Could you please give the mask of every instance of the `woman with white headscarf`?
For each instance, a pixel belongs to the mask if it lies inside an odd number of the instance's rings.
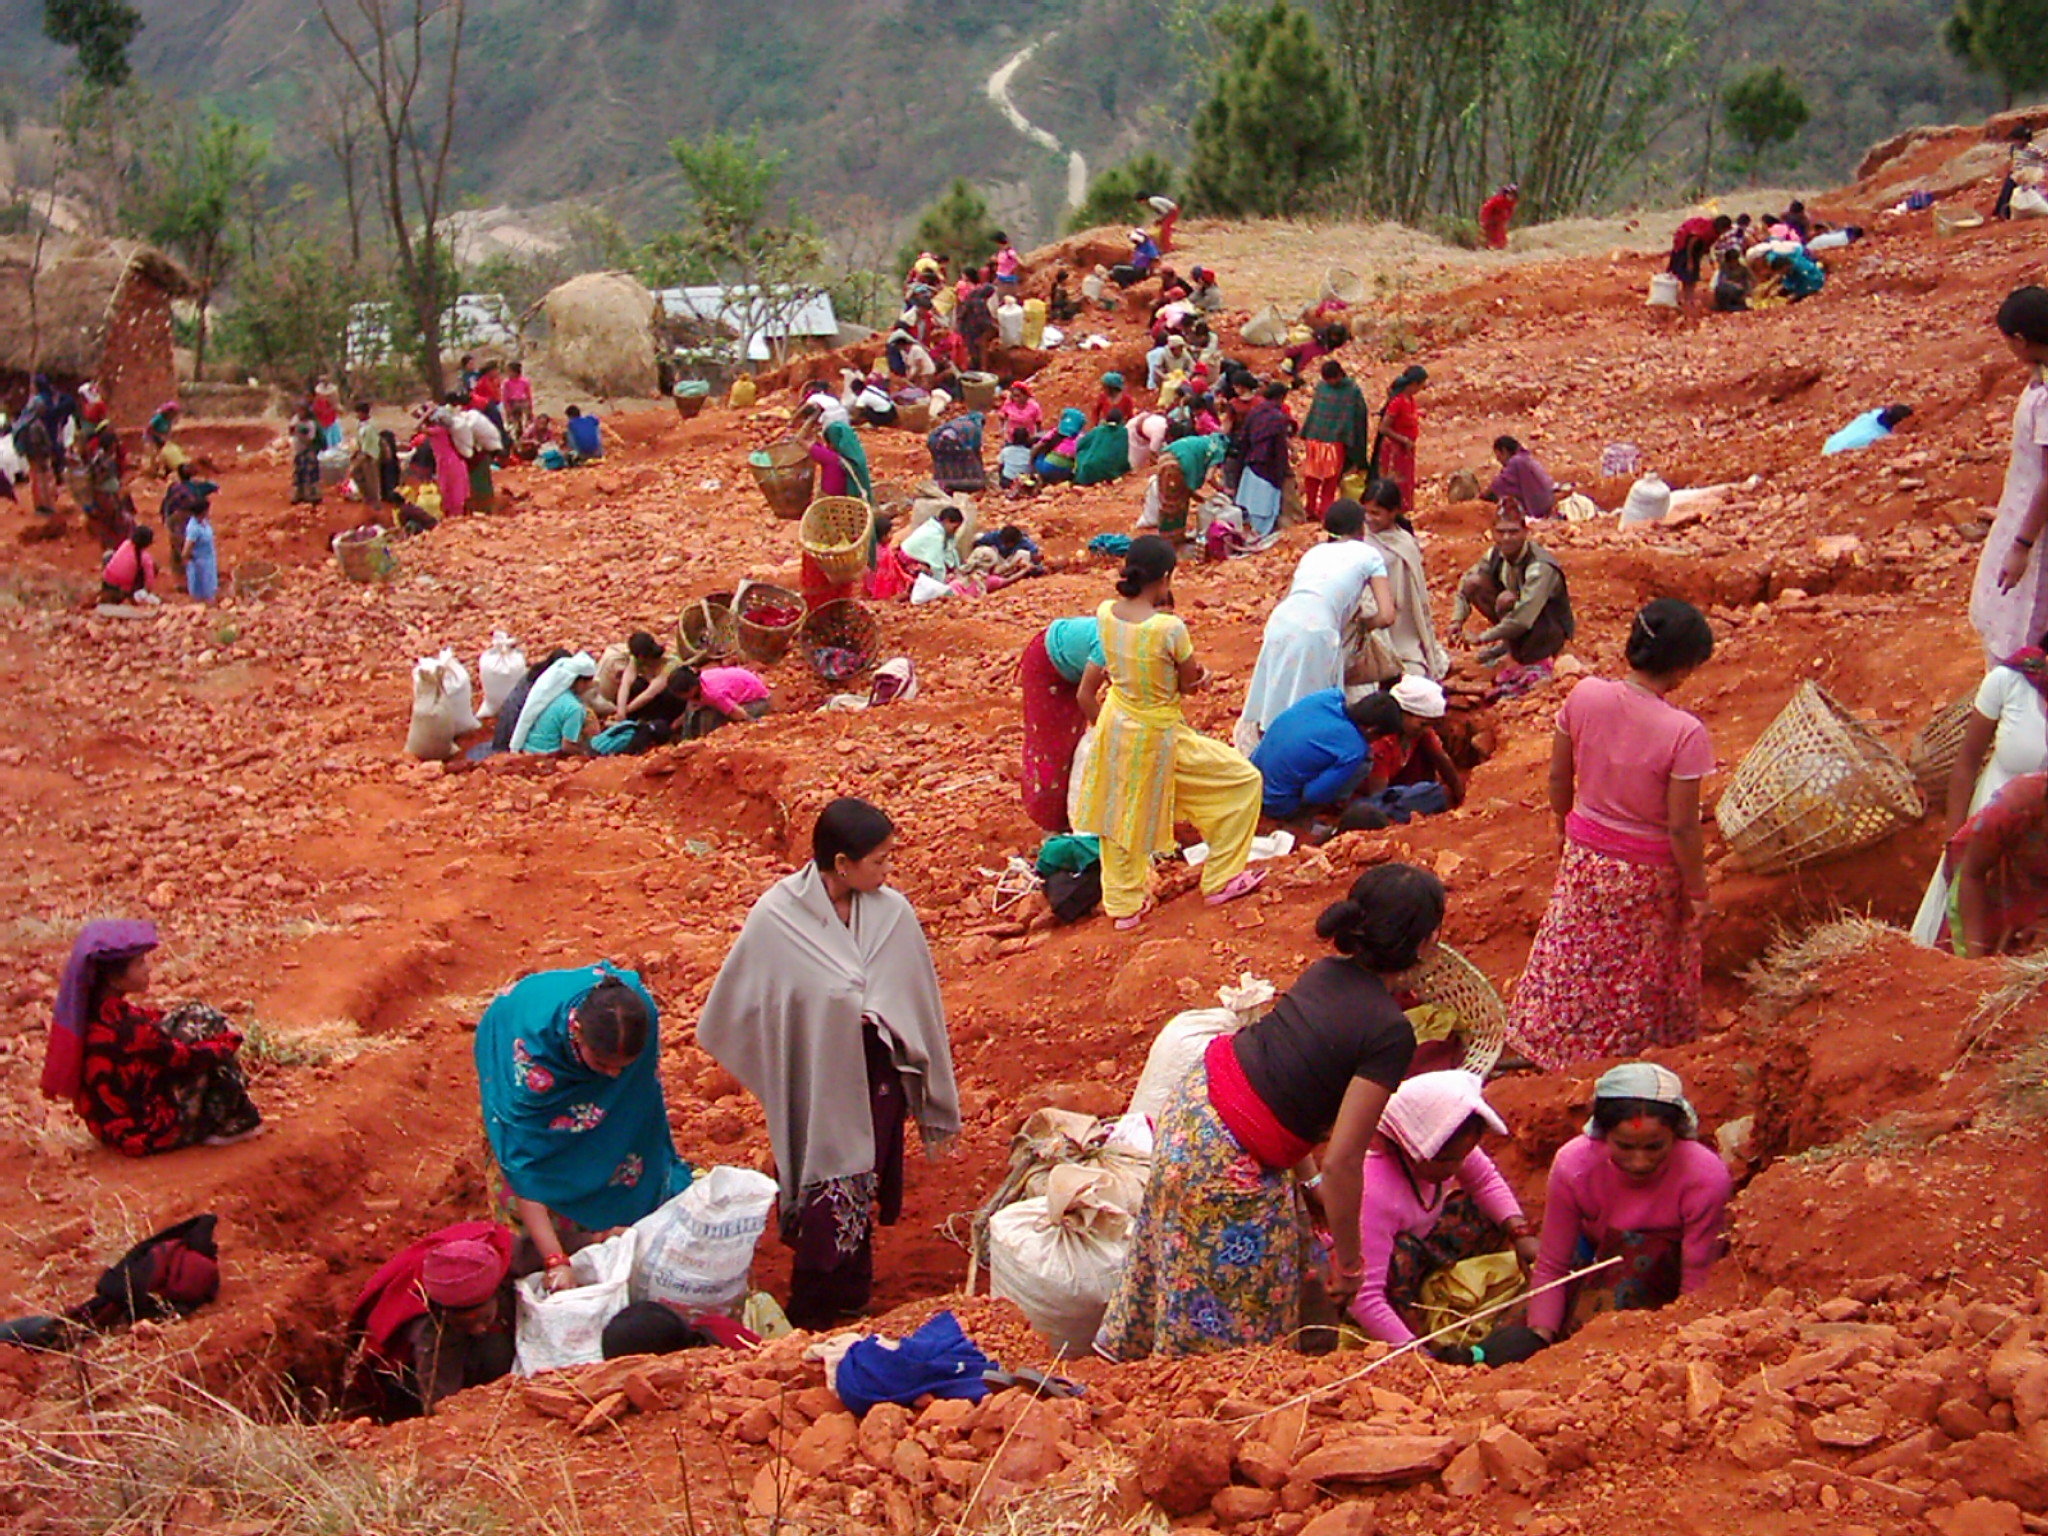
[[[1366,540],[1384,555],[1396,608],[1394,622],[1381,631],[1405,673],[1441,681],[1450,671],[1450,657],[1436,635],[1430,605],[1429,588],[1423,554],[1417,538],[1401,514],[1401,487],[1392,480],[1383,479],[1373,484],[1365,502]]]
[[[1248,757],[1268,728],[1294,703],[1325,689],[1341,686],[1344,680],[1344,627],[1368,590],[1373,595],[1374,617],[1364,621],[1368,629],[1392,626],[1399,611],[1388,581],[1386,560],[1377,547],[1363,541],[1366,514],[1357,501],[1346,498],[1333,503],[1323,518],[1326,541],[1308,550],[1297,564],[1288,593],[1268,618],[1234,743]]]
[[[1525,1265],[1535,1262],[1538,1244],[1511,1188],[1479,1144],[1486,1131],[1505,1135],[1506,1125],[1484,1098],[1481,1078],[1466,1070],[1425,1072],[1406,1080],[1388,1103],[1366,1163],[1360,1213],[1363,1278],[1349,1312],[1368,1337],[1399,1346],[1417,1337],[1415,1311],[1423,1282],[1436,1271],[1460,1260],[1512,1246]]]
[[[579,652],[554,663],[531,688],[512,734],[511,751],[532,754],[549,754],[579,747],[587,720],[582,698],[596,677],[597,663],[587,652]]]

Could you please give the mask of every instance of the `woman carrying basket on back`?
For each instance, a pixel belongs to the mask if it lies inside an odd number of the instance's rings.
[[[1586,678],[1576,686],[1557,717],[1548,791],[1562,849],[1554,889],[1511,1006],[1508,1037],[1536,1065],[1554,1072],[1578,1060],[1638,1054],[1647,1048],[1690,1041],[1697,1034],[1701,977],[1701,925],[1709,910],[1699,783],[1715,762],[1703,723],[1667,700],[1713,653],[1713,636],[1704,615],[1683,600],[1660,597],[1638,613],[1625,646],[1630,671],[1624,679]]]

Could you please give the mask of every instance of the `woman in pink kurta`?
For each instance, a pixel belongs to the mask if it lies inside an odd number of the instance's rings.
[[[1583,1135],[1564,1145],[1553,1161],[1532,1288],[1540,1292],[1529,1304],[1528,1328],[1552,1340],[1594,1310],[1659,1307],[1702,1286],[1721,1251],[1724,1214],[1733,1183],[1718,1154],[1698,1140],[1698,1120],[1675,1073],[1645,1061],[1616,1066],[1597,1081],[1592,1115]],[[1612,1258],[1619,1262],[1573,1287],[1541,1288],[1590,1263]]]
[[[426,416],[422,423],[426,438],[435,458],[437,484],[440,490],[444,517],[459,515],[466,510],[469,494],[470,479],[467,465],[455,447],[450,430],[447,411],[443,407]]]
[[[2037,546],[2048,526],[2048,288],[2028,285],[2011,293],[1998,311],[1997,324],[2014,356],[2031,370],[2015,410],[2010,462],[1996,519],[1983,545],[1973,587],[1970,616],[1983,641],[1990,664],[1996,666],[2013,653],[2038,644],[2048,625],[2048,556]]]

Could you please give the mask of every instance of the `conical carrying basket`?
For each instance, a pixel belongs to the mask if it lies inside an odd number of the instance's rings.
[[[1924,808],[1911,771],[1869,728],[1812,681],[1802,681],[1790,702],[1751,748],[1716,807],[1716,819],[1732,850],[1746,867],[1757,873],[1776,873],[1869,846],[1922,818]]]
[[[1449,945],[1441,944],[1412,984],[1418,1002],[1446,1007],[1461,1020],[1456,1034],[1464,1049],[1460,1069],[1485,1077],[1499,1060],[1506,1038],[1507,1011],[1497,990],[1477,967]]]
[[[1975,706],[1975,697],[1973,693],[1950,704],[1937,713],[1915,738],[1909,749],[1907,763],[1924,796],[1937,801],[1944,796],[1946,783],[1962,751],[1963,738]]]
[[[861,497],[819,497],[805,512],[799,532],[800,545],[827,579],[838,586],[859,579],[868,570],[868,551],[874,528],[874,508]]]
[[[816,465],[805,445],[792,439],[749,454],[748,464],[772,510],[781,518],[795,520],[800,518],[813,499]]]

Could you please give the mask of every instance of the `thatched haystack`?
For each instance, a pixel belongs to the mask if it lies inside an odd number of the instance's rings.
[[[654,333],[655,299],[648,289],[627,274],[612,272],[579,275],[549,292],[543,302],[549,333],[549,358],[553,367],[567,378],[600,396],[651,397],[658,392]]]
[[[34,372],[45,372],[66,389],[92,379],[100,386],[116,424],[135,428],[178,389],[172,352],[171,301],[195,295],[196,287],[175,260],[150,247],[132,242],[46,240],[38,267],[33,238],[0,239],[0,389],[10,407],[19,403]]]

